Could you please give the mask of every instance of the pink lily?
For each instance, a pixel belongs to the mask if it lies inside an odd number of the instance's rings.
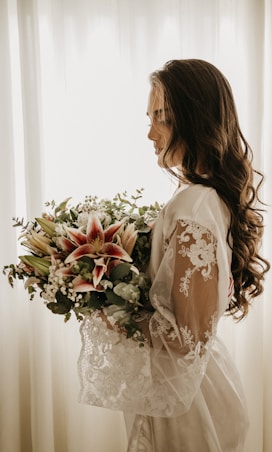
[[[102,257],[101,257],[97,259],[94,259],[95,265],[93,272],[93,282],[95,287],[98,285],[105,272],[107,271],[107,266],[105,263],[105,259]]]
[[[101,257],[97,259],[94,259],[95,266],[92,273],[92,281],[89,281],[84,279],[79,275],[73,279],[72,284],[73,282],[73,287],[76,292],[86,292],[95,290],[96,291],[103,291],[103,290],[102,286],[98,286],[104,274],[107,270],[107,266],[103,257]]]
[[[72,263],[66,267],[62,267],[56,270],[55,273],[56,275],[60,275],[64,277],[74,277],[72,281],[73,287],[76,292],[85,292],[94,290],[99,291],[100,289],[98,286],[104,274],[108,269],[104,257],[99,258],[94,260],[95,266],[92,272],[92,282],[83,278],[79,275],[75,276],[73,269],[74,264]],[[101,286],[101,292],[103,289]]]
[[[67,232],[72,241],[76,243],[79,246],[67,256],[65,263],[67,264],[79,259],[84,256],[88,256],[92,258],[105,257],[109,257],[118,258],[125,261],[131,262],[132,260],[128,253],[120,246],[112,242],[114,236],[120,229],[123,225],[123,222],[116,223],[109,226],[104,230],[98,217],[95,213],[89,215],[86,234],[74,228],[67,228]]]
[[[92,272],[93,276],[93,281],[85,281],[79,274],[73,281],[74,289],[79,292],[83,292],[91,290],[99,290],[99,284],[103,276],[107,270],[108,258],[120,259],[124,261],[131,262],[132,260],[128,253],[119,245],[113,242],[113,238],[123,225],[123,222],[116,223],[109,226],[104,230],[98,217],[95,213],[89,215],[86,234],[74,228],[67,228],[67,232],[72,242],[76,244],[77,247],[68,255],[65,261],[65,264],[69,264],[79,259],[85,255],[94,259],[95,266]]]

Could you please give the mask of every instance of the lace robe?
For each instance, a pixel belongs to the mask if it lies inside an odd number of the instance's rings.
[[[226,241],[229,219],[229,211],[213,189],[197,185],[191,185],[183,189],[179,189],[161,212],[153,231],[151,260],[149,270],[152,281],[150,299],[156,312],[142,324],[149,322],[150,344],[141,349],[135,341],[127,339],[116,331],[109,330],[100,318],[95,316],[85,320],[81,328],[82,340],[82,349],[79,361],[79,371],[81,382],[81,402],[136,414],[130,434],[128,452],[229,452],[242,451],[247,427],[247,415],[243,393],[238,375],[226,349],[217,336],[216,332],[219,319],[224,313],[232,293],[233,281],[230,269],[231,263],[231,251]]]

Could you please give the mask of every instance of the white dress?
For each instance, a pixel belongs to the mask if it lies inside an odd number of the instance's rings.
[[[149,270],[152,281],[150,299],[155,309],[149,323],[152,345],[140,348],[137,343],[112,330],[108,329],[99,317],[86,318],[81,327],[82,348],[79,360],[79,372],[81,383],[81,402],[135,414],[129,440],[128,452],[242,452],[248,424],[247,411],[239,376],[225,347],[217,336],[217,326],[228,305],[233,289],[233,281],[231,273],[231,251],[226,240],[229,222],[229,211],[213,189],[199,185],[190,185],[177,191],[160,213],[153,231],[151,260]]]

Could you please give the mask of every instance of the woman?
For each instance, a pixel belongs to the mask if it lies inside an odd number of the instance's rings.
[[[150,345],[140,349],[133,340],[127,340],[121,333],[111,330],[101,318],[86,323],[82,330],[83,346],[79,364],[82,387],[82,401],[135,414],[129,438],[128,452],[229,452],[242,451],[248,426],[247,410],[239,377],[231,359],[216,333],[219,320],[226,312],[235,317],[245,318],[251,300],[263,291],[262,282],[270,264],[258,254],[263,230],[263,218],[256,206],[259,186],[254,187],[250,147],[241,133],[231,89],[226,79],[213,65],[201,60],[173,60],[152,74],[148,111],[151,124],[148,136],[153,142],[159,165],[171,173],[178,181],[178,189],[163,209],[154,227],[149,272],[152,282],[150,299],[155,311],[150,318],[142,318],[141,325]]]

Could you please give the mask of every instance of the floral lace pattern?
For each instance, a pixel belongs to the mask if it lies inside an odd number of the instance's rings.
[[[179,224],[184,229],[182,233],[177,236],[178,244],[181,245],[178,253],[185,257],[187,256],[190,260],[192,267],[186,269],[185,274],[180,279],[180,290],[187,298],[189,289],[190,281],[194,272],[200,271],[205,282],[211,277],[211,268],[216,262],[216,251],[217,241],[213,234],[205,227],[193,221],[186,220],[179,220]],[[185,245],[190,242],[189,246]]]
[[[91,405],[131,412],[155,414],[162,413],[166,416],[171,416],[177,401],[173,393],[166,387],[164,378],[157,372],[151,370],[150,351],[148,346],[140,348],[136,341],[126,339],[123,335],[108,329],[106,325],[101,319],[94,315],[90,318],[86,318],[81,325],[82,348],[78,363],[78,367],[81,383],[80,401]]]
[[[186,354],[179,359],[177,357],[177,365],[183,367],[185,361],[189,367],[190,364],[190,374],[195,373],[196,374],[205,369],[206,363],[205,355],[209,351],[213,344],[213,339],[216,332],[216,312],[211,318],[209,322],[209,329],[203,332],[205,340],[203,341],[196,341],[192,332],[187,325],[178,329],[174,329],[172,324],[163,317],[162,317],[160,313],[156,312],[151,319],[150,328],[153,337],[164,337],[168,345],[175,342],[180,344],[180,348],[187,350]]]
[[[201,300],[201,307],[208,301],[213,310],[207,312],[203,326],[200,319],[191,317],[193,311],[197,317],[197,302],[190,298],[190,287],[195,274],[201,274],[203,285],[212,280],[212,269],[216,262],[216,239],[207,228],[187,220],[178,220],[176,232],[172,235],[159,270],[150,293],[155,312],[148,321],[152,343],[151,347],[147,344],[141,349],[134,340],[129,340],[117,331],[109,330],[99,316],[94,315],[85,319],[81,327],[82,349],[79,361],[79,374],[81,378],[81,402],[151,416],[172,417],[186,412],[198,390],[207,365],[214,339],[216,326],[216,301]],[[175,262],[179,262],[177,280],[173,280]],[[201,334],[195,329],[195,324],[200,326]],[[175,309],[178,304],[178,313]],[[179,314],[184,307],[185,311]]]

